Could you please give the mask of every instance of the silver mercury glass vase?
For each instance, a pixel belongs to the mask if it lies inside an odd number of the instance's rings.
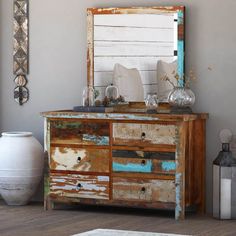
[[[192,111],[190,107],[194,104],[195,100],[195,96],[193,92],[190,88],[186,87],[174,87],[174,88],[170,93],[168,97],[168,101],[169,103],[172,107],[171,111],[174,113],[192,113]]]

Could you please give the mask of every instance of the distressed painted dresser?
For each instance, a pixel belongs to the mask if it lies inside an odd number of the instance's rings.
[[[45,149],[48,153],[48,170],[45,175],[45,209],[52,209],[55,202],[67,203],[72,202],[88,204],[94,204],[124,206],[160,209],[175,209],[175,219],[184,219],[186,209],[194,207],[200,212],[204,212],[205,204],[205,125],[208,114],[184,114],[178,115],[168,114],[122,113],[83,113],[67,111],[42,112],[45,119]]]

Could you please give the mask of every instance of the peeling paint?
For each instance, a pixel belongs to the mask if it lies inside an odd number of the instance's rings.
[[[109,145],[109,137],[103,136],[99,136],[99,137],[95,135],[85,134],[83,134],[83,141],[90,141],[97,144],[98,145]]]
[[[183,87],[184,85],[184,30],[183,32],[184,27],[184,14],[183,10],[179,10],[177,14],[178,14],[178,46],[177,44],[178,50],[178,57],[177,61],[178,67],[177,65],[178,71],[178,75],[180,79],[178,81],[178,86]],[[180,32],[181,30],[182,32]]]
[[[175,143],[175,132],[176,126],[174,125],[149,124],[117,123],[113,123],[113,140],[115,144],[122,144],[126,145],[131,143],[135,145],[152,144],[167,144],[174,145]]]
[[[152,171],[152,161],[150,160],[146,160],[145,164],[137,164],[133,163],[121,164],[122,163],[113,162],[112,167],[113,167],[113,171],[130,172],[136,172],[151,173]]]
[[[169,171],[177,169],[176,168],[176,163],[171,161],[163,161],[161,164],[161,166],[164,171]]]
[[[160,6],[156,7],[138,7],[120,8],[90,8],[86,11],[88,12],[92,15],[99,14],[150,14],[170,13],[178,11],[182,11],[184,8],[184,6]]]
[[[107,176],[97,176],[98,181],[103,181],[108,182],[109,181],[109,177]]]
[[[138,200],[165,202],[175,202],[175,190],[174,192],[175,187],[174,182],[170,180],[158,180],[131,178],[126,178],[114,177],[113,180],[113,197],[114,199],[123,200]]]
[[[52,147],[51,154],[50,169],[53,170],[67,170],[71,171],[96,172],[109,172],[109,150],[107,149],[99,149],[99,150],[87,148],[76,148],[56,147]]]
[[[148,115],[147,116],[143,115],[123,113],[88,113],[70,112],[55,112],[51,113],[49,112],[47,113],[43,113],[43,115],[49,118],[71,118],[90,119],[103,119],[110,120],[108,119],[125,120],[147,120],[151,121],[160,120],[160,118],[154,116]]]
[[[178,13],[178,24],[183,24],[184,22],[183,23],[184,19],[183,20],[184,15],[183,10],[179,10]]]
[[[71,197],[80,198],[103,199],[109,199],[109,176],[95,176],[87,175],[65,174],[67,175],[55,174],[53,173],[51,177],[50,188],[50,194],[55,194],[59,196]]]
[[[176,173],[176,181],[175,179],[176,187],[175,191],[176,195],[176,200],[175,215],[175,219],[179,219],[181,211],[182,211],[181,202],[181,193],[180,186],[182,175],[181,173]]]
[[[178,74],[180,79],[178,81],[178,86],[183,87],[184,85],[184,78],[183,80],[184,72],[184,67],[183,69],[184,62],[183,64],[184,60],[184,44],[183,40],[179,40],[178,43],[178,63],[177,61],[178,67]]]

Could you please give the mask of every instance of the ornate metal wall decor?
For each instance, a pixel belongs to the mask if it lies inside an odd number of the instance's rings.
[[[15,82],[17,86],[14,90],[14,97],[15,101],[19,103],[21,105],[26,102],[27,102],[29,95],[28,89],[25,86],[27,82],[25,75],[17,75],[14,81]]]
[[[13,40],[13,72],[16,76],[14,81],[17,86],[14,90],[14,97],[15,101],[21,105],[26,102],[27,102],[29,93],[26,87],[27,81],[26,74],[28,74],[28,18],[28,0],[14,0],[14,4],[13,11],[14,9]]]

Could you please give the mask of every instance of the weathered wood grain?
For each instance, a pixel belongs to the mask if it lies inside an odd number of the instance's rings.
[[[117,149],[112,151],[112,157],[126,158],[146,159],[163,160],[175,160],[175,153],[173,152],[149,151],[148,149],[147,151],[143,150],[142,151],[133,149]],[[113,147],[116,148],[118,147]]]
[[[117,150],[113,150],[112,152],[113,170],[115,172],[139,172],[146,173],[167,174],[171,174],[175,173],[176,166],[175,161],[174,153],[149,152],[139,151]]]
[[[171,180],[175,181],[175,174],[171,173],[165,174],[149,173],[127,172],[112,172],[112,177],[130,178],[146,179],[155,180]]]
[[[177,128],[176,129],[176,166],[175,181],[175,185],[176,201],[175,216],[176,220],[184,219],[185,215],[185,193],[186,195],[185,188],[185,174],[186,168],[185,170],[186,147],[187,137],[188,127],[188,123],[186,122],[181,122]]]
[[[176,115],[170,114],[102,113],[81,113],[66,111],[42,113],[45,117],[45,147],[49,154],[50,172],[46,170],[45,181],[45,209],[52,209],[55,202],[63,202],[67,203],[76,202],[92,204],[118,205],[170,209],[175,207],[176,219],[183,219],[185,214],[185,208],[196,206],[198,211],[203,212],[205,200],[204,179],[205,137],[205,122],[208,114],[182,114]],[[97,142],[89,142],[81,138],[83,133],[90,135],[96,133],[97,137],[104,136],[109,138],[108,145],[101,145]],[[121,139],[122,143],[112,138],[116,136],[114,128],[117,124],[117,132],[129,136],[130,140]],[[167,140],[172,140],[171,144],[155,142],[158,137],[162,140],[167,135]],[[113,161],[123,166],[119,171],[112,168]],[[142,172],[142,165],[146,166],[148,162],[152,163],[147,172]],[[137,165],[134,169],[130,168],[130,164]],[[130,132],[121,129],[123,125]],[[77,164],[78,156],[83,157]],[[135,143],[132,137],[138,137]],[[144,140],[149,136],[148,142]]]
[[[67,121],[74,120],[72,121],[79,119],[79,122],[85,121],[93,123],[95,121],[99,123],[109,121],[121,120],[125,122],[136,121],[134,122],[141,121],[147,123],[147,121],[150,122],[154,122],[152,123],[158,122],[158,123],[162,122],[166,124],[170,124],[172,121],[172,124],[181,121],[187,121],[201,119],[208,119],[208,114],[206,113],[202,113],[196,114],[198,113],[186,114],[165,114],[160,113],[156,114],[134,113],[125,112],[115,113],[98,113],[74,112],[71,110],[62,110],[58,111],[54,111],[42,112],[41,115],[48,118],[51,121],[49,122],[67,120]]]
[[[74,205],[74,210],[72,206],[63,208],[68,210],[63,210],[62,204],[58,204],[60,210],[54,211],[42,212],[42,203],[36,203],[34,202],[26,206],[22,207],[9,206],[1,202],[0,208],[1,212],[0,217],[0,236],[66,236],[80,233],[97,228],[118,229],[151,232],[160,232],[163,234],[172,234],[203,236],[234,236],[236,233],[236,225],[234,220],[224,221],[214,220],[211,215],[207,216],[188,214],[187,220],[180,222],[176,222],[172,219],[174,213],[170,211],[146,210],[112,207],[94,207],[94,203],[91,202],[92,205],[78,206]],[[139,201],[139,206],[144,208],[151,207],[148,203],[143,204]],[[128,201],[119,201],[120,206],[124,206]],[[166,205],[166,209],[171,209],[170,204]],[[160,205],[155,204],[156,209],[160,208]],[[163,202],[161,206],[163,209]]]
[[[195,191],[192,191],[194,184],[194,178],[193,180],[194,174],[194,145],[195,145],[193,137],[194,131],[194,125],[193,127],[194,122],[193,121],[189,121],[188,124],[187,134],[188,140],[186,143],[185,154],[186,158],[185,159],[185,188],[186,192],[185,197],[185,205],[188,206],[193,204],[194,202],[193,198],[194,192]]]
[[[169,12],[165,13],[163,12],[159,14],[111,14],[95,14],[94,17],[94,25],[97,26],[103,26],[130,27],[134,27],[155,28],[173,28],[174,13]]]
[[[160,202],[175,202],[175,186],[174,181],[168,180],[150,180],[121,178],[117,177],[113,177],[113,199],[126,200],[134,200]]]
[[[206,192],[205,183],[205,168],[206,139],[206,120],[204,119],[199,119],[194,122],[194,128],[195,132],[193,134],[194,144],[193,148],[194,152],[193,167],[194,165],[193,171],[194,175],[193,180],[193,187],[192,189],[194,201],[199,206],[197,211],[203,214],[204,214],[206,209],[205,202],[205,196]]]
[[[147,57],[147,55],[151,57],[159,55],[173,57],[173,53],[174,49],[173,44],[172,42],[148,42],[150,43],[144,42],[128,42],[130,41],[123,42],[111,41],[107,41],[103,40],[105,41],[95,41],[94,44],[94,56],[97,57],[102,57],[106,56],[108,57],[121,55],[126,57],[143,56]]]
[[[115,172],[139,172],[148,173],[152,173],[153,163],[153,161],[149,159],[145,159],[129,158],[122,158],[116,157],[114,158],[113,159],[113,165],[112,165],[114,173]]]
[[[167,62],[178,61],[178,71],[181,79],[183,74],[184,66],[184,6],[177,7],[162,7],[140,8],[117,8],[97,9],[93,8],[87,10],[88,20],[88,55],[87,59],[88,75],[88,84],[97,84],[96,80],[97,74],[101,72],[109,74],[113,70],[115,63],[119,63],[129,68],[136,68],[140,71],[146,70],[147,74],[144,93],[155,92],[155,86],[151,84],[152,77],[152,73],[148,74],[150,70],[156,70],[156,65],[158,60],[163,60]],[[104,95],[104,91],[100,87],[96,87],[100,92],[100,100]],[[120,51],[116,46],[108,46],[115,43],[122,43]],[[170,43],[173,45],[168,48],[161,45],[164,43]],[[136,47],[140,42],[148,44],[141,47]],[[180,86],[183,86],[184,81],[180,79]],[[126,45],[128,43],[132,43],[134,47]],[[156,44],[153,50],[151,48],[153,43]],[[99,45],[101,42],[103,46]],[[175,55],[174,51],[178,53]]]
[[[64,175],[60,173],[56,174],[57,173],[53,173],[50,177],[50,196],[56,196],[76,198],[80,198],[101,199],[109,199],[109,176],[98,176],[80,175],[66,174]]]
[[[46,210],[51,209],[53,208],[53,204],[54,203],[50,202],[48,195],[49,195],[50,181],[49,174],[50,170],[49,163],[50,143],[50,122],[48,118],[45,118],[44,121],[44,182],[43,180],[44,186],[44,209]]]
[[[93,13],[89,10],[87,12],[87,48],[87,84],[91,86],[93,86],[94,83],[93,82],[94,80],[90,78],[94,78],[94,69],[93,71],[94,66],[94,62],[93,58],[94,54],[93,53],[94,43],[93,36],[94,38],[93,31],[93,27],[94,17]]]
[[[174,37],[173,26],[171,27],[173,28],[156,28],[134,27],[106,26],[96,26],[95,24],[94,29],[94,41],[110,41],[114,42],[115,41],[127,42],[172,42]],[[173,52],[172,55],[173,57]]]
[[[95,122],[97,123],[91,122],[79,121],[73,122],[75,121],[61,120],[54,120],[50,122],[51,143],[74,144],[93,145],[91,144],[100,145],[105,145],[103,146],[109,145],[109,123]]]
[[[152,70],[156,70],[157,62],[159,60],[163,60],[169,63],[173,62],[173,57],[171,56],[157,56],[147,57],[138,56],[130,58],[124,57],[121,54],[120,56],[102,57],[95,57],[94,60],[94,72],[109,71],[113,71],[114,67],[115,64],[118,63],[124,65],[128,68],[137,68],[140,70],[148,71]]]
[[[152,7],[136,7],[112,8],[88,8],[87,11],[90,14],[94,14],[92,15],[99,14],[157,14],[174,13],[180,11],[184,11],[185,7],[183,6],[154,6]]]
[[[109,150],[107,149],[75,148],[59,147],[51,147],[51,151],[50,168],[52,170],[61,170],[92,172],[109,172]]]
[[[163,160],[147,159],[127,158],[123,158],[115,157],[117,158],[113,158],[113,171],[116,172],[138,172],[149,173],[164,174],[168,174],[175,173],[176,165],[175,161]]]
[[[139,151],[152,152],[156,152],[157,154],[161,152],[164,153],[172,153],[171,156],[176,150],[176,145],[172,145],[162,144],[163,145],[147,146],[149,145],[145,146],[117,146],[117,145],[112,147],[114,151],[115,150],[122,150]]]
[[[139,145],[143,146],[146,145],[167,144],[175,144],[175,128],[177,128],[173,125],[148,124],[135,124],[117,123],[113,123],[113,144],[116,145],[127,145],[132,146]]]

